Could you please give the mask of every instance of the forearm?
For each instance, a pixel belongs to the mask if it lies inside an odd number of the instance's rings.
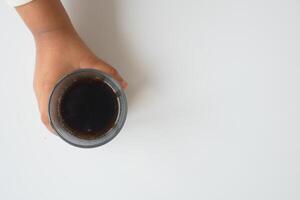
[[[68,32],[75,32],[70,20],[63,6],[59,0],[35,0],[31,2],[22,6],[16,7],[17,11],[28,27],[32,33],[35,39],[41,36],[45,33],[61,31]]]

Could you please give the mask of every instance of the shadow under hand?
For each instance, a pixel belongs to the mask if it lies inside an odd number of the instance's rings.
[[[146,80],[146,76],[142,69],[142,64],[134,53],[132,46],[126,42],[126,37],[122,33],[120,21],[120,9],[122,4],[116,0],[91,0],[87,1],[72,1],[68,10],[74,25],[82,38],[98,57],[116,68],[127,82],[130,85],[126,91],[128,100],[129,107],[131,107],[137,99],[138,94],[144,87]]]

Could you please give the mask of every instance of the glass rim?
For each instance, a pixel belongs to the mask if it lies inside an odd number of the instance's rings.
[[[101,146],[109,142],[115,137],[119,134],[125,123],[127,114],[127,108],[128,110],[126,96],[122,88],[118,82],[114,78],[108,74],[98,70],[89,68],[87,69],[80,69],[67,74],[58,80],[53,89],[49,97],[48,106],[48,115],[51,126],[60,138],[61,138],[68,143],[74,146],[82,148],[92,148],[96,147]],[[116,94],[119,103],[118,116],[115,122],[113,127],[109,130],[102,136],[96,139],[90,140],[79,138],[73,135],[66,130],[64,130],[58,126],[59,122],[54,120],[52,115],[52,111],[53,107],[58,102],[52,102],[54,101],[53,97],[63,84],[66,80],[74,78],[81,74],[87,74],[99,78],[105,82],[109,87],[111,87]]]

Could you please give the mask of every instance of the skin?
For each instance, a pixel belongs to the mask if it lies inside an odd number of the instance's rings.
[[[121,85],[125,90],[127,87],[127,83],[122,78],[115,68],[114,68],[97,57],[85,44],[75,30],[63,6],[59,0],[36,0],[16,8],[17,11],[32,33],[36,46],[36,64],[33,84],[35,93],[37,99],[42,122],[52,132],[54,132],[49,122],[48,115],[48,102],[51,91],[58,80],[64,75],[78,69],[91,68],[105,72],[113,76]]]

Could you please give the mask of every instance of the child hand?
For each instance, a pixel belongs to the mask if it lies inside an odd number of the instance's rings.
[[[91,68],[99,70],[109,74],[119,82],[121,86],[125,89],[127,84],[113,67],[107,64],[100,59],[96,57],[80,38],[74,30],[57,29],[41,33],[35,37],[36,43],[36,65],[33,85],[37,100],[42,121],[50,131],[54,132],[49,122],[48,113],[48,105],[49,97],[55,85],[60,78],[66,74],[78,69]]]

